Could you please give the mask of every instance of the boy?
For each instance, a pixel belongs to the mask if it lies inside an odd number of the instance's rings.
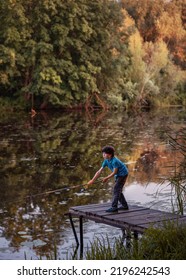
[[[102,152],[104,160],[102,164],[102,167],[97,171],[92,179],[88,182],[88,186],[89,185],[93,184],[96,179],[98,178],[105,167],[108,167],[112,172],[111,174],[104,178],[103,177],[103,182],[107,182],[110,178],[115,177],[115,183],[113,192],[112,207],[106,210],[106,212],[117,212],[119,208],[119,210],[128,210],[128,205],[126,200],[122,192],[122,190],[128,176],[128,170],[125,164],[116,157],[114,155],[115,149],[111,146],[106,146],[102,148]],[[122,206],[118,208],[118,201],[120,202]]]

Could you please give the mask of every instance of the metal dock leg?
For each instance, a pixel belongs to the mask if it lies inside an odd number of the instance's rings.
[[[138,240],[138,232],[136,231],[134,231],[134,239],[137,240]]]
[[[83,217],[81,216],[79,217],[80,231],[80,257],[83,257]]]
[[[79,246],[79,242],[76,231],[74,225],[72,218],[72,216],[69,212],[69,216],[70,222],[74,235],[77,245],[78,246]]]

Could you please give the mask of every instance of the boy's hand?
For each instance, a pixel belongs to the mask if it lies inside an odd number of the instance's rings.
[[[104,183],[108,181],[108,178],[106,177],[102,179],[103,184]]]
[[[91,185],[95,182],[92,180],[91,180],[87,183],[87,185]]]

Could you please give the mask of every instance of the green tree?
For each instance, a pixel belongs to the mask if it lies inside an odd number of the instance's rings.
[[[24,59],[20,51],[23,44],[30,38],[30,33],[27,27],[27,19],[24,13],[24,9],[20,1],[15,1],[11,0],[3,1],[1,0],[0,4],[1,16],[0,39],[0,83],[5,86],[5,88],[9,90],[17,88],[19,85],[19,79],[21,75],[19,66],[24,65]]]
[[[12,94],[17,95],[22,100],[35,100],[42,108],[49,104],[56,106],[79,106],[90,102],[95,102],[104,106],[104,100],[116,81],[119,59],[112,55],[113,48],[116,48],[120,54],[119,36],[120,32],[119,27],[122,21],[122,15],[120,7],[118,3],[114,1],[100,0],[93,1],[83,0],[69,0],[68,2],[63,0],[30,0],[26,2],[22,0],[9,0],[5,2],[1,1],[0,5],[2,22],[0,29],[0,85],[3,91],[7,92],[11,89]]]

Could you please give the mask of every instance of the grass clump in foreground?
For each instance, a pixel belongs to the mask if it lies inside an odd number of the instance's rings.
[[[86,251],[85,255],[85,259],[90,260],[120,260],[122,259],[131,260],[186,260],[186,225],[179,225],[175,222],[166,222],[161,229],[149,228],[144,234],[138,241],[132,239],[131,242],[130,248],[128,248],[122,244],[122,239],[115,239],[114,244],[111,245],[108,236],[106,239],[102,238],[102,240],[97,239],[91,244],[90,248]]]

